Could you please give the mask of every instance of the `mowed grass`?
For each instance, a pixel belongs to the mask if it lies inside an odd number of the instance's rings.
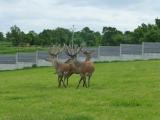
[[[45,50],[45,51],[49,48],[40,46],[36,47],[32,47],[34,46],[28,47],[23,47],[19,46],[17,47],[13,46],[11,42],[3,41],[4,42],[0,42],[0,54],[16,54],[18,52],[29,52],[36,53],[37,50]]]
[[[53,67],[43,67],[30,69],[26,69],[10,71],[0,71],[0,119],[5,120],[159,120],[160,118],[160,60],[151,60],[147,61],[118,62],[94,63],[96,69],[94,74],[91,79],[90,86],[89,88],[82,87],[82,82],[78,90],[76,87],[80,78],[79,75],[72,75],[69,81],[69,85],[65,89],[62,85],[59,89],[58,87],[57,76]]]

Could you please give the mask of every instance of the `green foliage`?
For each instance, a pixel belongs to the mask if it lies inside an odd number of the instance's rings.
[[[82,83],[79,88],[80,89],[75,89],[81,76],[73,74],[69,80],[69,84],[66,89],[62,86],[58,88],[57,78],[57,74],[54,74],[55,70],[53,67],[43,67],[30,69],[26,69],[10,71],[1,71],[0,74],[0,118],[10,120],[50,120],[52,119],[57,120],[158,120],[160,117],[160,103],[159,105],[160,97],[160,83],[159,79],[160,61],[158,60],[148,60],[150,61],[115,62],[98,63],[94,63],[96,70],[91,79],[89,88],[83,88]]]
[[[120,35],[122,35],[122,32],[118,31],[116,28],[112,27],[103,27],[103,29],[102,34],[103,32],[101,44],[104,45],[112,46],[110,45],[114,46],[112,45],[117,45],[116,41],[117,43],[118,41],[116,40],[118,39],[119,41],[123,41],[123,35],[121,38]],[[114,38],[118,38],[117,39],[116,39]]]
[[[155,21],[156,26],[160,29],[160,19],[156,18]]]
[[[96,45],[96,40],[97,42],[96,38],[96,35],[94,34],[98,34],[93,32],[95,31],[90,30],[89,27],[86,27],[82,29],[81,34],[82,38],[86,43],[87,46],[92,46]]]
[[[0,42],[4,40],[4,36],[2,32],[0,32]]]
[[[36,68],[37,66],[38,65],[34,64],[33,63],[32,68]]]
[[[160,42],[160,28],[159,30],[155,30],[153,29],[151,30],[144,35],[144,40],[147,42]]]
[[[143,23],[136,28],[133,32],[131,31],[127,31],[123,32],[118,30],[114,27],[108,26],[103,27],[102,30],[102,34],[98,32],[96,32],[92,30],[88,27],[84,27],[81,31],[74,32],[73,44],[79,44],[83,43],[87,46],[97,46],[101,45],[116,46],[121,44],[140,44],[143,42],[159,42],[160,40],[160,19],[156,18],[155,20],[155,24],[147,24]],[[6,39],[4,36],[2,32],[0,32],[0,41],[4,40],[12,42],[13,47],[14,46],[20,46],[28,43],[31,45],[43,45],[43,47],[47,46],[51,46],[55,44],[59,44],[63,45],[64,43],[68,45],[73,43],[72,42],[72,31],[70,31],[70,29],[61,28],[59,27],[55,29],[51,30],[48,29],[44,30],[38,34],[37,34],[33,31],[29,31],[29,33],[24,33],[24,32],[20,30],[20,28],[15,25],[10,28],[10,31],[6,33]]]
[[[14,26],[10,28],[11,32],[10,35],[11,33],[11,38],[13,46],[18,46],[20,44],[21,40],[20,35],[21,33],[20,28],[15,25]]]

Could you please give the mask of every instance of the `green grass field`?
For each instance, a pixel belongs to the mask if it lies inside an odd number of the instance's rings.
[[[31,46],[33,47],[23,47],[19,46],[17,47],[13,46],[11,42],[3,41],[4,42],[0,42],[0,54],[16,54],[18,52],[34,52],[34,53],[38,50],[47,50],[48,48],[49,47],[44,47],[40,46],[36,47]]]
[[[44,67],[28,69],[17,70],[11,71],[0,71],[0,119],[3,120],[160,120],[160,77],[159,79],[160,72],[160,60],[150,60],[148,61],[117,62],[95,63],[95,72],[91,79],[90,86],[89,88],[82,88],[82,82],[79,88],[80,89],[76,89],[79,79],[79,75],[72,75],[69,81],[69,85],[65,89],[62,85],[59,89],[58,87],[57,76],[53,67]]]

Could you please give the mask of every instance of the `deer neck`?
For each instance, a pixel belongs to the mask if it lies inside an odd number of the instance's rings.
[[[58,69],[59,65],[59,62],[55,59],[53,59],[52,64],[55,69]]]
[[[90,61],[90,57],[89,59],[87,56],[85,61]]]
[[[81,71],[80,70],[83,64],[83,62],[81,62],[76,59],[73,61],[73,66],[77,71]]]

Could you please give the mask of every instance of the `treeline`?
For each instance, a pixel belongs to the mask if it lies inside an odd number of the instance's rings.
[[[116,46],[121,44],[140,44],[143,42],[160,42],[160,19],[156,18],[155,20],[155,24],[146,24],[142,23],[140,27],[139,25],[134,31],[125,31],[124,33],[120,31],[113,27],[103,27],[102,32],[103,33],[93,31],[88,27],[83,28],[81,31],[74,32],[74,44],[84,44],[87,46],[96,46],[101,45],[112,46]],[[62,28],[57,28],[52,30],[46,29],[42,31],[42,32],[38,34],[33,31],[29,31],[26,35],[22,30],[21,32],[20,28],[15,25],[10,28],[10,31],[7,32],[5,38],[2,32],[0,32],[0,41],[11,41],[13,46],[21,46],[21,45],[29,43],[31,45],[41,45],[45,46],[46,45],[61,44],[65,43],[67,44],[71,44],[72,40],[72,33],[73,32],[68,29]]]

